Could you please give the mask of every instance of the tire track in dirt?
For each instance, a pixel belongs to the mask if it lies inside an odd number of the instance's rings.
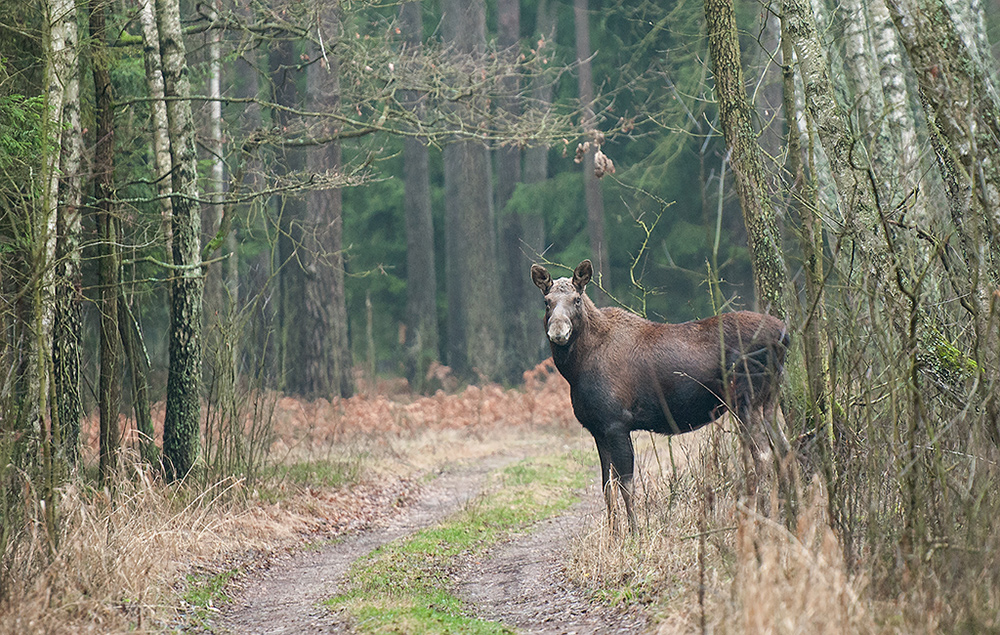
[[[297,552],[271,566],[266,572],[249,580],[241,596],[224,609],[214,625],[215,632],[244,635],[351,633],[343,618],[320,604],[334,595],[352,563],[382,545],[436,524],[480,494],[489,474],[521,457],[508,455],[497,455],[469,466],[453,468],[445,472],[424,488],[416,502],[382,527],[366,530],[314,551]],[[588,492],[584,502],[573,507],[567,514],[543,521],[475,558],[457,564],[454,575],[458,596],[467,602],[473,615],[517,628],[519,632],[546,635],[581,633],[639,633],[648,626],[642,614],[618,612],[590,600],[581,589],[569,581],[563,569],[568,541],[582,529],[588,515],[595,513],[597,497]]]
[[[247,583],[245,590],[222,614],[216,622],[216,629],[220,632],[244,635],[265,635],[331,633],[350,632],[339,617],[319,603],[337,594],[339,585],[352,563],[382,545],[432,525],[459,509],[481,491],[487,475],[519,457],[498,455],[466,467],[458,467],[447,470],[424,488],[416,502],[383,526],[352,535],[314,551],[297,552],[270,567],[266,572]]]
[[[457,576],[458,595],[472,607],[473,614],[480,618],[500,622],[516,628],[519,633],[538,635],[642,633],[648,628],[648,619],[642,613],[617,611],[592,601],[583,590],[568,579],[562,565],[567,559],[568,544],[583,528],[588,517],[604,510],[596,505],[597,497],[587,495],[584,502],[576,505],[566,514],[543,521],[532,527],[530,533],[517,535],[492,549],[483,556],[464,563]]]

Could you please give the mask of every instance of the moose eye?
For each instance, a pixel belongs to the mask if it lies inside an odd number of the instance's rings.
[[[580,306],[582,302],[581,298],[580,297],[576,297],[578,298],[575,298],[574,302],[576,306]]]

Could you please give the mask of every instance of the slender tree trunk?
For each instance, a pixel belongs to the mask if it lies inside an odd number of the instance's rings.
[[[231,219],[233,206],[225,204],[226,180],[222,112],[222,46],[224,30],[214,29],[208,33],[208,54],[209,68],[207,86],[210,99],[208,106],[208,161],[210,165],[209,176],[206,182],[206,192],[212,203],[206,207],[205,229],[209,240],[202,259],[218,261],[206,267],[204,298],[206,321],[205,344],[208,358],[215,361],[205,364],[206,378],[212,373],[225,382],[220,386],[221,394],[231,395],[236,386],[224,385],[237,380],[238,337],[232,328],[238,303],[238,268],[235,233]],[[221,4],[217,1],[211,15],[217,16]]]
[[[157,0],[157,13],[170,139],[172,170],[172,246],[175,269],[172,281],[172,299],[169,341],[170,362],[168,376],[163,448],[167,476],[174,479],[186,477],[199,457],[200,440],[201,354],[203,273],[201,262],[201,214],[197,181],[195,131],[190,100],[190,89],[180,17],[179,0]]]
[[[527,364],[533,365],[534,352],[533,335],[537,335],[537,289],[530,293],[528,272],[533,261],[526,246],[525,219],[521,213],[506,209],[508,203],[522,177],[522,162],[521,149],[513,144],[496,148],[494,155],[497,175],[496,206],[499,215],[498,248],[502,278],[506,281],[506,298],[503,315],[505,345],[504,350],[503,371],[507,380],[512,383],[519,382]],[[520,5],[518,0],[498,0],[499,44],[502,49],[517,53],[520,43]],[[499,102],[496,106],[516,118],[521,108],[519,96],[521,83],[519,76],[510,76],[503,80],[503,90],[509,97]]]
[[[155,441],[155,432],[152,420],[150,404],[148,375],[150,363],[138,322],[129,305],[122,289],[118,295],[118,307],[117,324],[122,344],[122,352],[129,371],[132,384],[132,403],[139,440],[140,455],[145,462],[152,466],[159,466],[160,456]]]
[[[120,441],[119,417],[121,388],[120,371],[122,357],[118,321],[118,299],[120,292],[121,259],[119,249],[120,239],[119,220],[115,215],[113,207],[114,145],[114,116],[111,80],[108,64],[105,22],[105,3],[100,0],[90,0],[90,31],[97,53],[92,64],[95,89],[97,120],[97,136],[94,157],[94,192],[96,221],[99,245],[100,327],[100,378],[99,382],[100,454],[99,470],[102,483],[107,483],[116,471]]]
[[[429,153],[425,140],[407,135],[403,141],[404,183],[405,193],[404,207],[407,235],[407,276],[406,373],[411,385],[422,392],[428,367],[439,358],[439,343],[436,300],[437,288],[435,262],[434,235],[429,179]],[[400,8],[400,21],[408,52],[415,55],[419,51],[422,41],[421,1],[403,2]],[[419,93],[409,92],[402,96],[403,103],[419,118],[422,114],[419,104]]]
[[[948,3],[925,0],[887,0],[887,6],[916,73],[939,163],[951,190],[953,220],[959,233],[966,259],[975,275],[986,275],[993,286],[1000,285],[1000,159],[1000,102],[988,70],[978,63],[976,53],[965,44]],[[979,299],[985,309],[985,296]]]
[[[140,0],[139,14],[143,43],[143,51],[147,88],[149,92],[153,149],[153,162],[161,221],[161,232],[164,238],[165,248],[165,262],[171,263],[173,256],[172,252],[171,169],[172,165],[166,102],[164,100],[164,82],[160,49],[159,33],[156,18],[155,0]]]
[[[764,179],[763,162],[751,121],[752,109],[747,99],[743,79],[738,38],[732,0],[704,0],[710,50],[715,78],[715,90],[726,143],[731,154],[730,163],[733,169],[747,233],[758,301],[763,310],[785,318],[783,295],[785,275],[781,241]]]
[[[348,397],[353,394],[352,359],[348,338],[342,243],[343,219],[342,192],[340,188],[312,190],[307,197],[306,220],[303,232],[303,324],[304,336],[309,345],[303,348],[304,389],[306,395],[328,397],[337,396]],[[308,75],[310,110],[337,113],[340,105],[339,62],[331,49],[313,52],[322,60],[310,67]],[[341,173],[341,148],[338,141],[309,149],[307,159],[309,172],[316,174]],[[320,14],[323,41],[330,47],[339,37],[339,3],[328,3]],[[334,132],[332,122],[325,120],[319,124],[318,136],[327,137]]]
[[[605,237],[603,198],[599,181],[594,172],[594,158],[597,148],[591,147],[585,154],[583,161],[584,185],[591,253],[591,257],[596,268],[595,277],[599,287],[610,289],[608,246]],[[594,110],[594,90],[590,58],[591,54],[588,4],[587,0],[574,0],[574,11],[576,50],[578,69],[578,90],[583,116],[582,124],[585,134],[596,135],[596,120]],[[599,299],[604,299],[602,294]]]
[[[537,262],[545,251],[546,241],[544,215],[541,209],[521,214],[521,221],[525,253],[532,262]],[[556,27],[556,8],[551,0],[539,0],[536,17],[536,27],[538,39],[537,56],[552,55],[555,41]],[[550,354],[543,331],[539,326],[540,304],[527,306],[526,317],[529,321],[527,358],[532,366]],[[548,145],[529,146],[524,152],[523,180],[527,184],[541,183],[548,179]],[[533,77],[532,96],[538,106],[551,105],[553,100],[553,81],[544,72]],[[517,278],[526,289],[526,297],[530,299],[534,296],[537,303],[537,290],[528,272],[520,272],[521,278]]]
[[[59,424],[57,432],[61,439],[61,453],[70,465],[76,466],[79,458],[79,434],[83,408],[80,387],[80,366],[82,319],[81,311],[82,293],[81,254],[80,250],[81,224],[83,137],[80,115],[80,76],[78,31],[76,10],[65,11],[65,26],[64,39],[67,51],[72,52],[67,64],[65,89],[63,103],[59,195],[55,273],[56,278],[55,319],[53,326],[53,368],[56,416],[52,419]]]
[[[782,13],[785,20],[785,33],[792,41],[803,78],[806,108],[815,125],[837,188],[841,223],[845,232],[861,249],[868,263],[868,274],[876,285],[883,288],[888,269],[884,238],[865,159],[855,146],[855,140],[835,99],[825,52],[819,39],[811,7],[806,0],[783,0]]]
[[[884,103],[886,129],[892,152],[895,157],[894,165],[895,173],[889,175],[888,191],[896,193],[896,199],[907,201],[910,211],[908,218],[920,226],[926,226],[930,220],[925,206],[931,189],[926,179],[921,178],[920,162],[915,120],[911,111],[905,73],[900,72],[904,64],[895,28],[884,2],[871,2],[868,7],[871,15],[872,35],[876,59],[879,63],[879,72]]]
[[[842,41],[845,73],[857,122],[857,134],[862,142],[857,147],[855,163],[866,162],[871,166],[882,200],[889,201],[890,190],[886,181],[886,174],[893,168],[895,152],[891,149],[884,121],[884,104],[874,50],[871,43],[872,26],[869,17],[869,4],[876,4],[864,0],[846,0],[842,3],[843,33]]]
[[[494,379],[499,377],[502,363],[503,331],[500,314],[496,307],[496,283],[494,273],[497,263],[490,161],[487,147],[476,141],[457,141],[445,147],[446,217],[446,244],[448,263],[449,344],[454,360],[448,360],[460,375]],[[458,55],[467,55],[471,61],[470,75],[475,76],[482,72],[477,61],[485,49],[485,7],[483,1],[446,0],[443,25],[444,39],[452,44]],[[456,335],[460,343],[457,348],[451,340]]]
[[[801,129],[794,69],[794,50],[790,39],[785,34],[785,24],[783,18],[781,44],[785,119],[787,124],[788,170],[792,176],[790,206],[798,212],[801,225],[800,243],[802,252],[805,283],[805,313],[802,319],[803,347],[809,394],[808,426],[824,432],[821,436],[827,483],[835,482],[836,467],[833,458],[834,443],[833,412],[831,401],[833,388],[826,313],[823,234],[822,222],[817,212],[818,206],[814,181],[815,174],[806,175]]]
[[[303,356],[303,349],[306,345],[300,325],[305,318],[301,313],[303,290],[303,271],[299,260],[302,241],[302,224],[305,213],[304,201],[298,196],[276,196],[274,200],[276,223],[278,230],[278,263],[279,299],[277,310],[280,375],[279,388],[298,394],[305,394],[302,366],[299,362]],[[269,62],[274,103],[286,108],[299,108],[300,96],[296,85],[300,72],[296,67],[295,53],[291,41],[280,41],[271,49]],[[278,148],[274,169],[278,177],[302,172],[305,166],[305,152],[296,148]],[[272,120],[283,131],[293,124],[293,117],[285,109],[275,109]]]

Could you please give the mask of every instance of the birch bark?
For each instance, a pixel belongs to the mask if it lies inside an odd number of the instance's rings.
[[[175,270],[172,278],[171,323],[169,338],[169,362],[163,447],[165,466],[169,478],[184,478],[194,467],[200,452],[201,351],[203,274],[201,260],[201,214],[197,180],[195,130],[190,100],[191,95],[180,16],[179,0],[157,0],[157,13],[171,151],[172,199],[172,248]]]

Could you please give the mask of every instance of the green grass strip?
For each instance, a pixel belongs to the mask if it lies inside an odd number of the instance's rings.
[[[493,485],[485,494],[438,526],[420,531],[404,539],[381,547],[352,565],[344,592],[326,601],[331,608],[346,610],[359,632],[385,634],[490,634],[515,632],[505,625],[469,617],[461,600],[451,594],[452,584],[450,571],[456,558],[475,556],[516,531],[566,510],[578,500],[578,493],[593,474],[592,456],[581,452],[568,452],[557,455],[526,459],[493,475]]]

